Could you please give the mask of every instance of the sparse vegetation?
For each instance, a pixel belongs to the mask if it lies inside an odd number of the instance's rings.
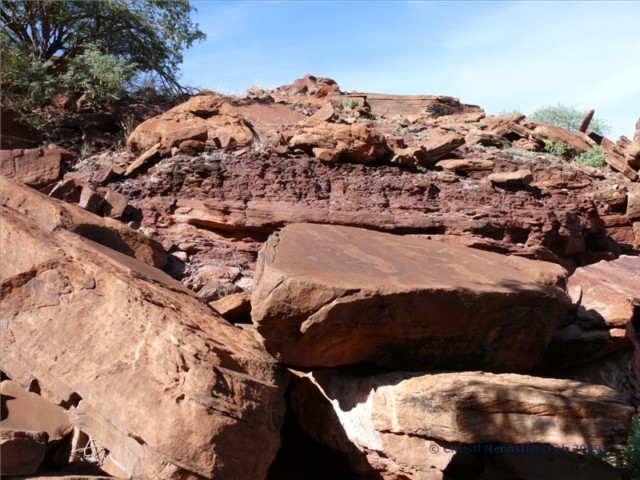
[[[528,151],[520,149],[514,147],[510,147],[502,150],[503,152],[513,156],[517,156],[527,158],[533,158],[536,156],[536,152]]]
[[[574,133],[578,131],[582,121],[587,113],[586,111],[581,111],[572,106],[569,106],[559,103],[554,106],[545,106],[534,111],[526,118],[533,121],[563,128]],[[610,131],[610,126],[602,120],[595,118],[591,122],[589,129],[598,134],[603,136]]]
[[[349,99],[342,102],[342,105],[344,109],[352,110],[358,106],[358,104],[357,100],[353,99]]]
[[[552,141],[550,142],[546,142],[544,149],[547,153],[563,158],[568,158],[574,151],[571,146],[563,142]]]
[[[602,167],[607,165],[606,157],[604,151],[599,147],[594,147],[583,153],[574,159],[575,163],[582,165],[593,167]]]

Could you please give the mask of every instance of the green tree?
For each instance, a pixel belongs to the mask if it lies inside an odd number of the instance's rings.
[[[33,108],[60,90],[76,88],[95,97],[104,93],[102,100],[114,100],[136,75],[143,72],[155,74],[164,88],[175,93],[186,91],[178,80],[178,66],[182,61],[182,50],[206,37],[191,20],[190,15],[193,10],[188,0],[111,0],[89,1],[42,0],[3,0],[0,7],[2,27],[1,41],[3,105],[25,101],[27,107]]]
[[[581,111],[572,106],[568,106],[560,103],[554,106],[545,106],[538,109],[528,116],[528,119],[533,121],[563,128],[575,133],[578,131],[582,121],[586,115],[588,111]],[[610,131],[610,126],[605,122],[599,119],[595,118],[591,121],[589,129],[598,134],[603,136]]]

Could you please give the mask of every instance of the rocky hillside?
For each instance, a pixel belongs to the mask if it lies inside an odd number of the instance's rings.
[[[451,97],[344,93],[332,79],[308,76],[274,90],[251,89],[244,98],[205,93],[137,125],[128,137],[126,150],[106,150],[89,158],[57,145],[1,150],[2,320],[2,475],[41,475],[154,479],[476,479],[623,478],[626,473],[584,452],[623,452],[640,399],[640,120],[634,139],[621,138],[615,143],[588,130],[588,118],[579,133],[529,121],[521,114],[494,116]],[[3,145],[29,145],[16,128],[3,132]],[[596,152],[603,156],[603,166],[586,166],[582,160]]]

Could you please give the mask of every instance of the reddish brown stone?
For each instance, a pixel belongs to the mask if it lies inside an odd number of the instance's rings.
[[[78,203],[80,200],[82,187],[78,185],[73,178],[66,178],[57,183],[51,190],[48,195],[53,198],[59,199],[69,203]]]
[[[291,407],[305,436],[340,452],[360,478],[403,479],[442,479],[460,468],[458,451],[482,449],[482,459],[486,460],[491,447],[483,448],[485,444],[496,445],[494,453],[499,452],[503,443],[506,451],[517,449],[544,458],[542,445],[556,445],[572,449],[574,445],[601,445],[604,450],[615,448],[625,442],[635,408],[624,403],[614,391],[606,387],[566,380],[538,378],[524,375],[505,374],[497,375],[483,372],[429,373],[410,372],[372,373],[351,369],[319,370],[295,376],[291,390]],[[513,478],[562,479],[571,477],[555,475],[557,471],[574,473],[573,478],[584,478],[578,467],[568,468],[546,449],[555,462],[544,462],[546,469],[535,477],[508,475],[488,478]],[[486,478],[470,474],[461,478]],[[608,478],[595,476],[594,480]]]
[[[360,163],[369,163],[383,160],[390,155],[390,151],[383,136],[373,132],[362,124],[347,125],[309,120],[296,126],[296,132],[289,142],[290,148],[299,148],[305,150],[324,161],[332,162],[341,161]]]
[[[425,139],[420,144],[426,151],[423,165],[428,166],[433,164],[437,161],[449,155],[454,150],[465,143],[464,136],[453,133],[448,133],[443,130],[437,129],[429,131]]]
[[[2,206],[2,253],[13,260],[0,270],[3,288],[0,314],[7,322],[10,334],[0,336],[3,372],[22,385],[37,377],[44,398],[69,405],[74,424],[108,452],[128,477],[153,479],[227,478],[252,480],[265,477],[279,446],[287,377],[253,337],[223,320],[178,282],[157,269],[63,229],[45,230],[30,210],[22,212]],[[3,468],[7,451],[3,446]]]
[[[569,279],[569,290],[573,298],[579,301],[578,317],[583,325],[587,327],[606,328],[616,327],[623,328],[632,320],[634,313],[632,302],[635,298],[640,298],[640,257],[623,256],[612,262],[602,262],[577,269]]]
[[[46,432],[21,431],[10,429],[0,428],[0,445],[2,454],[0,458],[0,475],[5,476],[30,475],[35,473],[38,469],[43,461],[45,456],[47,443],[47,436]]]
[[[85,185],[82,189],[79,201],[79,206],[92,213],[96,213],[103,207],[104,199],[89,187]]]
[[[346,227],[295,224],[287,226],[268,240],[261,252],[252,294],[252,317],[265,341],[265,348],[279,360],[294,366],[332,366],[366,362],[399,368],[453,367],[516,371],[533,367],[541,358],[554,329],[569,306],[568,296],[556,286],[567,272],[555,265],[518,258],[512,258],[434,241],[396,236]],[[442,338],[456,338],[455,343],[442,342]]]
[[[85,211],[77,205],[73,205],[49,198],[34,190],[19,184],[7,178],[2,178],[0,182],[0,204],[25,214],[27,213],[45,229],[50,232],[66,229],[74,232],[96,242],[115,250],[134,257],[143,262],[161,269],[167,262],[167,256],[161,244],[128,227],[120,222],[109,218],[102,218]]]
[[[27,391],[20,385],[12,381],[6,380],[0,383],[0,392],[3,398],[2,402],[3,416],[0,427],[20,431],[46,432],[49,443],[54,445],[72,432],[73,425],[66,411],[61,407],[49,402],[37,394]]]
[[[43,187],[58,180],[60,176],[62,159],[60,150],[50,148],[40,149],[20,150],[2,150],[0,156],[0,174],[14,179],[19,182],[35,188]]]
[[[104,204],[103,208],[104,214],[113,218],[120,218],[123,216],[126,209],[128,205],[129,200],[126,196],[112,190],[108,190],[104,196]]]
[[[533,181],[533,177],[531,171],[526,169],[510,172],[502,172],[490,174],[487,178],[493,185],[507,187],[526,187]]]

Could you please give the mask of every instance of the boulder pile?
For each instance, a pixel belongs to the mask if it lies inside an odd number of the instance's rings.
[[[0,421],[1,475],[80,478],[203,479],[377,478],[387,480],[621,478],[621,471],[595,457],[624,450],[640,401],[640,120],[633,140],[623,137],[615,143],[588,131],[573,132],[529,121],[521,114],[494,116],[452,97],[383,95],[341,91],[334,80],[308,75],[276,90],[253,88],[243,98],[206,93],[140,123],[127,139],[128,150],[83,157],[56,146],[41,148],[16,141],[13,129],[0,154],[0,243],[2,250],[0,325],[2,417]],[[605,153],[607,166],[586,167],[570,159],[597,146]],[[561,144],[564,158],[548,147]]]

